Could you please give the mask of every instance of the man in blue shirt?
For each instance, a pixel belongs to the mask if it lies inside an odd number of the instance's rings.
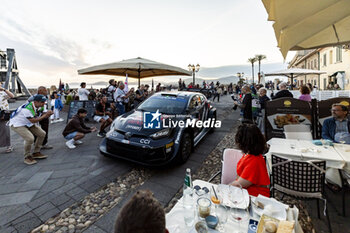
[[[340,142],[341,140],[348,144],[350,144],[350,121],[348,117],[348,109],[346,106],[337,103],[332,105],[332,109],[331,109],[333,117],[325,120],[323,124],[322,131],[322,138],[325,139],[331,140],[335,142]]]

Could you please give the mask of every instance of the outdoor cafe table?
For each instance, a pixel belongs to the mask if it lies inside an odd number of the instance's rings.
[[[294,159],[301,161],[314,160],[322,160],[326,161],[326,165],[328,168],[345,169],[347,168],[350,169],[350,155],[345,154],[350,152],[342,152],[338,147],[343,145],[329,146],[328,147],[313,145],[312,141],[306,140],[290,139],[276,138],[272,138],[267,142],[270,146],[269,151],[266,155],[269,161],[271,169],[271,155],[273,154],[287,158]],[[347,163],[344,157],[349,158]],[[348,166],[345,165],[348,164]]]
[[[345,165],[343,169],[349,173],[350,173],[350,145],[347,144],[343,145],[335,143],[334,146],[335,149],[338,153],[343,159],[345,161]]]
[[[183,207],[183,196],[181,198],[166,216],[166,226],[170,233],[196,233],[196,229],[195,231],[194,228],[195,223],[199,221],[198,218],[198,213],[196,213],[196,217],[194,223],[192,227],[187,227],[184,222],[183,211],[185,211]],[[236,232],[240,227],[241,232],[248,232],[248,224],[249,220],[238,223],[234,221],[232,216],[228,207],[229,214],[228,212],[228,219],[225,225],[225,232]],[[298,210],[295,206],[293,209],[289,208],[287,212],[287,220],[295,220],[298,214]],[[210,190],[212,186],[217,187],[217,185],[213,184],[200,180],[193,181],[193,186],[198,185],[201,187],[206,187]],[[253,220],[259,221],[260,217],[252,211],[252,208],[250,208],[250,219],[255,219]],[[303,232],[297,220],[296,222],[295,233],[301,233]],[[194,192],[194,202],[195,204],[198,197]],[[197,209],[196,204],[192,207]],[[208,231],[211,232],[219,232],[217,231]],[[209,198],[210,192],[207,197]]]

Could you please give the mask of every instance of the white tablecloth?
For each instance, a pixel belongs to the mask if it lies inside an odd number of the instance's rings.
[[[318,146],[313,144],[312,141],[291,139],[273,138],[266,142],[271,146],[267,155],[270,161],[271,154],[280,155],[280,156],[297,160],[325,160],[327,167],[339,169],[343,169],[345,167],[346,163],[343,158],[334,147],[330,146],[327,149],[323,146]],[[305,150],[309,151],[303,152]],[[318,150],[320,152],[315,152]],[[295,146],[295,148],[291,147]]]
[[[186,227],[184,220],[183,213],[184,209],[183,208],[183,202],[182,197],[172,209],[166,216],[166,226],[170,233],[182,233],[197,232],[193,230],[194,226],[190,227]],[[248,232],[248,224],[249,220],[241,222],[239,227],[237,222],[233,221],[233,219],[230,213],[228,213],[228,220],[225,226],[225,232],[232,232],[236,229],[240,228],[242,232]],[[200,180],[193,181],[193,186],[198,185],[201,187],[206,187],[210,190],[212,186],[217,187],[217,185],[213,184]],[[287,220],[294,220],[295,211],[297,211],[296,206],[294,212],[290,209],[288,210],[287,215]],[[303,232],[297,220],[297,223],[295,229],[295,233],[301,233]],[[252,219],[259,221],[260,217],[254,213],[250,213]],[[198,196],[194,193],[194,202],[197,202]],[[198,217],[195,218],[195,224],[198,220]],[[208,231],[211,232],[218,232],[216,231]]]
[[[343,159],[345,163],[345,165],[343,169],[349,173],[350,173],[350,145],[348,145],[334,144],[334,148]]]

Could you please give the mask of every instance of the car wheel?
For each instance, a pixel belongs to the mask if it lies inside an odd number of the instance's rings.
[[[192,151],[192,140],[190,134],[187,132],[186,131],[182,137],[181,142],[180,149],[177,155],[177,162],[181,164],[186,162],[188,159]]]

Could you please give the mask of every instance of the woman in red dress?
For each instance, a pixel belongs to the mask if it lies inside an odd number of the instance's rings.
[[[238,127],[238,130],[235,136],[235,142],[239,149],[244,153],[242,158],[239,161],[237,165],[237,179],[230,184],[236,186],[241,186],[246,189],[250,195],[257,196],[260,194],[269,197],[270,193],[269,189],[270,181],[264,157],[262,155],[266,149],[266,142],[265,138],[257,126],[253,124],[243,124]]]

